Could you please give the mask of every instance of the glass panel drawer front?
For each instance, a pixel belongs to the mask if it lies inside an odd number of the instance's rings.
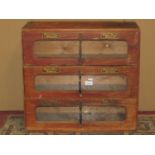
[[[116,58],[127,57],[128,53],[128,45],[126,41],[83,41],[82,44],[82,57],[87,58],[87,57],[89,58],[93,57],[92,58],[96,57],[99,58],[103,57],[104,58]]]
[[[136,64],[139,59],[139,34],[135,31],[123,31],[113,32],[109,32],[102,30],[86,32],[87,31],[81,31],[74,31],[48,32],[41,31],[27,32],[23,32],[23,55],[24,65],[39,65],[43,66],[50,65],[72,65],[70,66],[79,65],[86,65],[84,66],[91,65],[127,65]]]
[[[36,110],[36,121],[43,122],[68,122],[68,123],[72,122],[79,123],[80,115],[79,116],[80,111],[79,109],[81,108],[77,107],[66,107],[60,106],[62,107],[37,107]]]
[[[82,90],[85,90],[92,91],[90,90],[94,91],[92,90],[101,91],[120,91],[127,90],[128,87],[127,78],[125,75],[86,75],[82,76]]]
[[[63,96],[67,97],[71,96],[77,98],[81,95],[84,97],[88,97],[88,96],[92,97],[94,96],[111,97],[109,96],[118,97],[131,97],[134,95],[134,91],[131,91],[137,88],[137,82],[138,82],[136,77],[137,71],[135,67],[107,67],[109,68],[103,67],[94,67],[96,66],[91,67],[71,66],[72,67],[65,66],[63,67],[57,67],[55,71],[54,69],[56,68],[49,68],[46,70],[42,67],[32,67],[24,68],[24,74],[25,82],[24,80],[25,92],[25,96],[28,97],[32,97],[30,96],[36,97],[55,96]],[[134,83],[132,82],[135,81]]]
[[[35,77],[35,89],[39,91],[60,91],[73,90],[78,91],[79,89],[79,76],[75,75],[39,75]]]
[[[42,100],[38,99],[25,99],[25,110],[26,126],[30,129],[45,129],[46,126],[47,129],[55,131],[55,129],[64,129],[64,127],[71,127],[74,131],[74,129],[78,129],[82,131],[85,129],[86,133],[92,126],[92,130],[96,130],[101,131],[105,129],[109,131],[113,127],[119,130],[130,128],[131,129],[135,129],[136,127],[137,102],[137,99],[133,98],[127,99],[116,99],[111,100],[107,99],[90,99],[88,98],[83,100],[67,99],[48,99],[50,98]]]
[[[83,122],[92,122],[97,121],[95,122],[110,121],[124,121],[126,118],[126,109],[124,107],[118,106],[110,106],[106,105],[104,106],[83,106],[82,109],[82,118]]]
[[[35,57],[41,57],[45,58],[52,57],[79,57],[79,42],[77,41],[35,41],[33,45],[33,53]]]

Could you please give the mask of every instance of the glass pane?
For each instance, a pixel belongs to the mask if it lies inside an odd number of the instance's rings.
[[[79,42],[77,41],[36,41],[35,43],[34,41],[33,50],[34,56],[41,57],[78,57],[79,53]]]
[[[83,122],[100,121],[124,121],[126,118],[126,111],[124,107],[118,106],[111,106],[105,105],[107,106],[83,106],[82,109],[82,118]]]
[[[37,107],[36,110],[36,120],[39,121],[55,121],[55,122],[57,121],[61,122],[59,121],[68,122],[79,122],[79,107],[51,107],[47,106],[49,107]]]
[[[46,91],[55,90],[59,91],[72,90],[79,90],[79,77],[76,75],[39,75],[35,77],[35,89],[41,91]]]
[[[128,50],[128,46],[126,41],[83,41],[82,44],[82,57],[91,57],[93,58],[94,56],[99,58],[104,57],[115,57],[113,58],[118,57],[126,57],[127,55]]]
[[[92,75],[88,76],[82,76],[82,90],[91,90],[112,91],[127,90],[127,77],[123,75],[95,75],[91,76]]]

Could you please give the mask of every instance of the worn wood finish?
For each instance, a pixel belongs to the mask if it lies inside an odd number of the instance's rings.
[[[30,130],[41,131],[72,132],[83,132],[124,131],[135,130],[136,126],[138,105],[139,76],[140,40],[140,33],[136,23],[128,22],[74,21],[55,21],[51,22],[30,22],[24,26],[22,33],[23,53],[23,59],[24,65],[23,69],[24,79],[24,92],[25,120],[26,128]]]

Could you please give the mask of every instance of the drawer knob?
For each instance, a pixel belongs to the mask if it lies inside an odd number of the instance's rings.
[[[110,46],[111,45],[107,43],[103,46],[105,46],[105,48],[109,48]]]

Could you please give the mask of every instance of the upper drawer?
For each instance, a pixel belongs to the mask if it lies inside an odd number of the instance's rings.
[[[23,32],[23,50],[24,64],[27,65],[78,65],[79,63],[79,51],[80,43],[78,39],[78,34],[72,33],[60,32],[62,33],[52,32],[46,32],[43,31],[39,32]]]
[[[136,64],[138,60],[139,56],[139,32],[135,31],[131,31],[107,32],[100,31],[94,32],[95,31],[87,32],[67,32],[63,31],[59,32],[49,32],[51,33],[39,32],[23,32],[23,48],[24,64],[27,65],[125,65]]]

